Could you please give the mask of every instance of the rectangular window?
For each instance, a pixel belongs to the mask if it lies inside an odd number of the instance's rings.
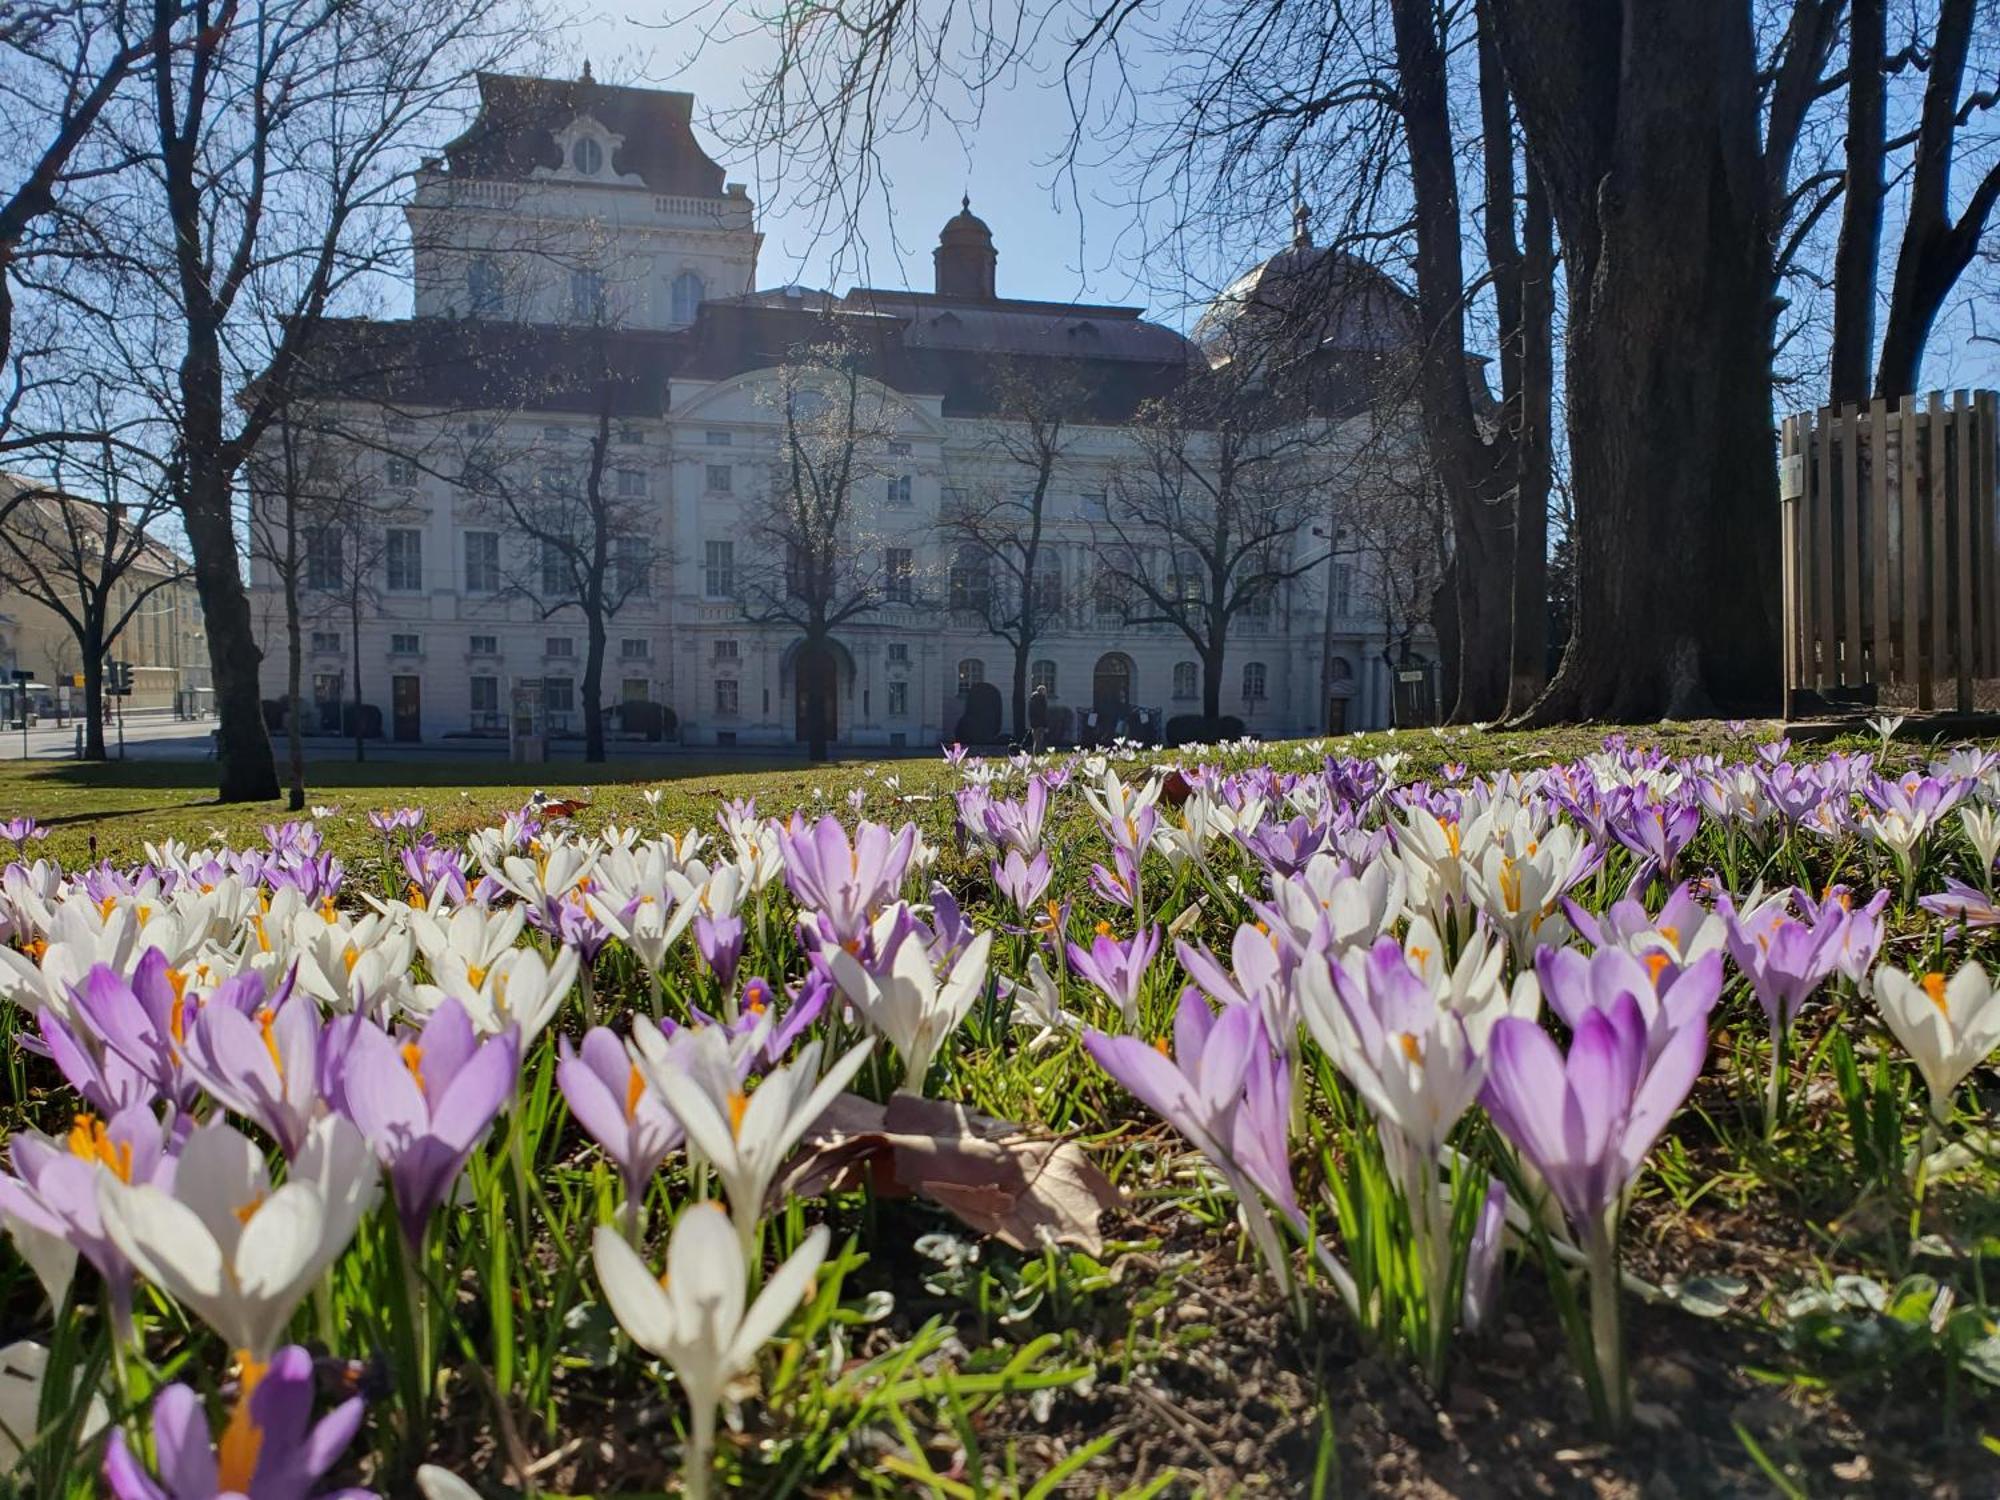
[[[466,531],[464,535],[465,590],[469,593],[486,595],[500,590],[500,537],[496,531]]]
[[[1333,569],[1333,613],[1344,617],[1352,612],[1352,579],[1353,569],[1351,565],[1336,563]]]
[[[983,612],[987,605],[990,579],[986,558],[974,547],[961,547],[954,560],[949,577],[950,608],[955,611]]]
[[[621,681],[620,702],[627,704],[642,704],[649,701],[650,693],[650,680],[639,677],[627,677]]]
[[[343,544],[341,534],[332,528],[311,528],[305,533],[306,585],[309,590],[333,592],[344,588]]]
[[[1264,663],[1254,661],[1245,664],[1243,671],[1242,696],[1246,702],[1258,701],[1266,698],[1266,667]]]
[[[733,557],[733,541],[710,540],[705,543],[705,595],[712,599],[726,599],[734,596]]]
[[[570,658],[573,654],[573,639],[565,637],[546,637],[545,642],[545,656],[553,658]]]
[[[643,433],[639,427],[631,425],[624,425],[619,428],[617,434],[617,440],[620,445],[627,446],[635,446],[643,443]]]
[[[568,598],[572,593],[570,568],[566,549],[555,540],[545,539],[542,544],[540,566],[542,596],[546,599]]]
[[[898,508],[907,507],[912,503],[912,479],[910,475],[905,474],[888,478],[886,482],[886,501],[889,506]]]
[[[499,678],[491,675],[476,675],[469,678],[470,729],[491,732],[505,727],[499,708]]]
[[[1054,698],[1056,693],[1057,675],[1056,662],[1046,659],[1041,659],[1032,663],[1030,671],[1030,689],[1040,689],[1047,697]]]
[[[571,309],[573,320],[581,322],[597,321],[603,317],[606,309],[604,285],[602,276],[598,272],[578,270],[571,273]]]
[[[714,683],[715,712],[719,715],[734,716],[738,711],[738,682],[732,678],[717,678]]]
[[[886,649],[887,661],[890,665],[907,666],[910,660],[908,644],[901,642],[892,642],[887,645]]]
[[[1082,519],[1090,521],[1104,521],[1108,519],[1108,497],[1104,490],[1082,492],[1078,498],[1078,513]]]
[[[393,456],[386,460],[385,470],[387,483],[392,487],[407,488],[414,486],[417,481],[417,467],[412,459]]]
[[[726,661],[735,661],[739,659],[739,642],[732,637],[714,641],[714,659],[719,662]]]
[[[649,641],[644,638],[622,638],[620,644],[620,655],[622,660],[646,659],[649,654]]]
[[[469,637],[469,650],[472,655],[498,656],[497,636],[490,634],[476,634]]]
[[[911,452],[911,445],[906,441],[892,441],[887,442],[887,451],[890,456],[909,456]]]
[[[557,425],[551,425],[542,427],[542,437],[545,442],[555,444],[561,444],[567,442],[570,437],[570,429],[565,426]]]
[[[650,591],[650,549],[646,537],[627,533],[616,537],[613,549],[613,562],[616,590],[629,597],[645,597]]]
[[[549,726],[553,730],[566,730],[570,728],[570,719],[575,707],[574,681],[567,677],[546,676],[542,679],[543,703]]]
[[[622,468],[617,471],[616,493],[618,497],[628,499],[643,498],[647,493],[647,477],[644,471],[634,469]]]
[[[722,494],[733,493],[733,466],[726,464],[709,463],[705,466],[706,470],[705,484],[708,492]]]
[[[311,634],[311,650],[316,653],[338,653],[341,648],[341,634],[336,631],[315,630]]]
[[[416,655],[420,653],[420,637],[413,633],[392,633],[390,640],[390,653],[397,655]]]
[[[887,684],[887,711],[890,717],[905,717],[908,711],[908,683],[904,681],[896,681]]]
[[[708,446],[728,447],[733,445],[733,435],[730,431],[712,429],[705,432],[705,441]]]
[[[976,659],[965,659],[958,662],[957,675],[957,691],[960,696],[967,695],[971,686],[985,682],[983,661]]]
[[[314,673],[313,682],[313,700],[319,733],[336,734],[341,731],[344,690],[342,673]]]
[[[390,528],[386,534],[386,586],[390,591],[413,592],[420,591],[423,585],[422,570],[422,532],[409,528]]]
[[[885,596],[890,603],[907,605],[912,602],[914,569],[913,550],[905,547],[893,547],[885,549]]]

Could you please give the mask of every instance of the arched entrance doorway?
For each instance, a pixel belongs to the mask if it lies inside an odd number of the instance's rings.
[[[839,664],[832,650],[822,645],[801,647],[793,659],[796,740],[803,743],[836,741],[838,737]],[[814,732],[816,720],[820,728],[819,734]]]
[[[1132,704],[1133,662],[1124,653],[1112,652],[1100,657],[1093,671],[1092,706],[1099,715],[1116,717]]]

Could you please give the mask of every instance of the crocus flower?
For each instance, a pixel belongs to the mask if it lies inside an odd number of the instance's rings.
[[[374,1491],[353,1487],[319,1490],[318,1483],[349,1446],[363,1418],[363,1398],[354,1395],[316,1423],[311,1419],[315,1382],[312,1356],[294,1344],[281,1349],[265,1364],[250,1364],[242,1370],[235,1408],[219,1439],[214,1436],[197,1391],[185,1384],[167,1385],[154,1399],[151,1423],[160,1470],[157,1478],[148,1472],[121,1430],[113,1430],[104,1458],[104,1477],[114,1500],[376,1500]]]
[[[1111,936],[1108,925],[1100,923],[1088,950],[1072,941],[1066,950],[1073,970],[1117,1005],[1128,1028],[1138,1025],[1138,997],[1148,968],[1161,947],[1161,930],[1151,925],[1123,942]]]
[[[892,836],[887,826],[866,821],[859,823],[852,841],[838,819],[828,814],[809,828],[782,834],[781,843],[789,885],[801,906],[825,916],[842,942],[857,936],[881,907],[894,900],[908,869],[916,838],[915,824],[907,823]]]
[[[252,1016],[228,1005],[204,1006],[187,1031],[183,1065],[188,1076],[225,1108],[268,1131],[288,1160],[294,1158],[304,1143],[310,1122],[319,1111],[319,1047],[322,1023],[312,998],[294,991],[277,1003],[260,1005]]]
[[[138,1271],[217,1332],[229,1346],[259,1360],[271,1355],[295,1309],[347,1246],[379,1190],[379,1173],[360,1131],[338,1115],[315,1121],[282,1186],[273,1189],[262,1149],[220,1119],[194,1129],[180,1155],[171,1191],[155,1184],[126,1184],[105,1172],[97,1182],[99,1209],[107,1235]]]
[[[728,1384],[750,1368],[758,1352],[808,1296],[831,1239],[824,1225],[811,1231],[793,1254],[771,1273],[754,1301],[749,1300],[745,1262],[727,1217],[713,1204],[697,1203],[682,1211],[669,1241],[665,1275],[656,1276],[627,1242],[608,1227],[600,1226],[593,1237],[593,1260],[607,1301],[621,1326],[635,1343],[672,1367],[689,1403],[690,1439],[684,1458],[683,1491],[692,1500],[707,1496],[717,1411]]]
[[[1833,974],[1845,914],[1834,910],[1815,927],[1798,920],[1786,911],[1788,898],[1782,895],[1762,902],[1740,915],[1726,910],[1728,951],[1765,1012],[1774,1039],[1787,1030],[1809,996]]]
[[[369,824],[387,840],[400,832],[413,832],[422,826],[425,819],[425,812],[421,808],[405,807],[392,810],[371,810],[368,815]]]
[[[124,1183],[149,1184],[171,1190],[175,1167],[161,1126],[147,1107],[135,1105],[106,1122],[80,1113],[67,1137],[51,1137],[24,1126],[9,1137],[11,1175],[0,1175],[0,1217],[56,1309],[62,1308],[78,1253],[90,1262],[105,1283],[119,1337],[128,1339],[133,1270],[104,1229],[97,1198],[97,1178],[106,1172]]]
[[[1646,1029],[1648,1058],[1657,1056],[1673,1034],[1688,1026],[1703,1026],[1718,1000],[1725,979],[1721,954],[1712,949],[1668,979],[1669,966],[1640,959],[1622,948],[1603,947],[1588,956],[1575,949],[1543,949],[1536,960],[1540,992],[1564,1023],[1574,1031],[1591,1013],[1607,1013],[1626,998],[1635,1005]]]
[[[1141,871],[1139,858],[1135,852],[1123,847],[1114,847],[1112,869],[1096,862],[1092,865],[1089,879],[1092,890],[1106,902],[1128,911],[1140,911],[1141,891]]]
[[[519,1072],[520,1031],[511,1025],[494,1037],[480,1039],[463,1005],[448,998],[418,1031],[399,1040],[361,1017],[345,1026],[336,1062],[340,1107],[358,1127],[388,1173],[402,1229],[410,1246],[420,1246],[429,1216],[447,1199],[475,1146],[513,1093]]]
[[[633,1059],[686,1132],[687,1141],[711,1164],[726,1196],[745,1256],[753,1253],[765,1198],[786,1156],[857,1072],[874,1042],[865,1038],[836,1059],[824,1077],[818,1076],[822,1043],[808,1043],[792,1063],[772,1068],[747,1096],[729,1061],[729,1044],[714,1027],[695,1030],[696,1051],[678,1055],[650,1022],[642,1016],[634,1021]]]
[[[695,942],[701,958],[709,967],[724,993],[730,992],[743,948],[746,934],[745,922],[738,914],[712,916],[705,912],[698,912],[694,919]]]
[[[1176,940],[1175,952],[1183,968],[1211,1000],[1223,1005],[1250,1005],[1264,1017],[1267,1035],[1289,1056],[1298,1018],[1285,977],[1277,941],[1255,924],[1240,923],[1231,944],[1232,971],[1204,947]]]
[[[39,825],[33,817],[17,816],[0,823],[0,837],[13,842],[23,854],[28,843],[45,838],[48,831]]]
[[[1941,1123],[1949,1114],[1951,1097],[1961,1082],[2000,1045],[2000,994],[1981,965],[1968,962],[1948,979],[1935,971],[1916,978],[1891,965],[1877,970],[1875,998],[1887,1025],[1910,1054],[1929,1090],[1931,1119]]]
[[[1920,897],[1918,905],[1936,915],[1963,922],[1969,930],[2000,926],[2000,904],[1979,889],[1947,876],[1944,892]]]
[[[828,955],[834,980],[846,997],[872,1026],[890,1040],[905,1063],[905,1073],[897,1091],[921,1094],[934,1055],[984,990],[993,935],[989,932],[979,934],[959,957],[941,987],[925,946],[908,935],[901,939],[887,963],[868,970],[845,948],[836,948]]]
[[[1024,859],[1019,849],[1010,849],[1004,860],[995,863],[992,868],[996,889],[1024,916],[1031,912],[1041,900],[1051,883],[1052,869],[1047,851],[1037,851],[1031,860]]]

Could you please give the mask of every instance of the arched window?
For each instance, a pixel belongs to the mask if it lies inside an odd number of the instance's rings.
[[[469,314],[476,317],[497,315],[502,309],[503,288],[499,268],[491,258],[479,255],[468,262],[466,272]]]
[[[1030,689],[1040,688],[1051,700],[1056,696],[1057,680],[1057,667],[1053,660],[1041,659],[1033,662],[1030,669]]]
[[[957,691],[960,696],[965,696],[972,686],[985,682],[984,663],[979,659],[969,658],[959,661],[957,668]]]
[[[684,271],[674,278],[671,288],[671,321],[677,325],[691,324],[695,321],[697,309],[705,297],[705,288],[702,278],[694,271]]]
[[[1243,671],[1242,696],[1247,703],[1265,699],[1267,692],[1267,674],[1265,662],[1253,661],[1245,664]]]
[[[1190,661],[1182,661],[1175,664],[1173,670],[1173,697],[1177,700],[1192,700],[1198,696],[1199,688],[1199,675],[1197,663]]]
[[[1334,656],[1329,663],[1329,677],[1332,682],[1337,684],[1353,682],[1354,677],[1354,667],[1345,657]]]
[[[603,148],[596,139],[586,136],[575,140],[571,152],[571,161],[577,173],[595,176],[603,167]]]

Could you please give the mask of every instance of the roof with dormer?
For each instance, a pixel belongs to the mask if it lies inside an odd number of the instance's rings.
[[[725,172],[698,143],[692,125],[693,96],[685,92],[625,87],[598,82],[586,72],[577,79],[547,79],[483,73],[479,75],[480,109],[470,127],[443,148],[449,172],[475,178],[524,181],[564,166],[558,135],[585,115],[622,142],[615,146],[607,178],[636,177],[655,193],[720,198],[725,194]]]

